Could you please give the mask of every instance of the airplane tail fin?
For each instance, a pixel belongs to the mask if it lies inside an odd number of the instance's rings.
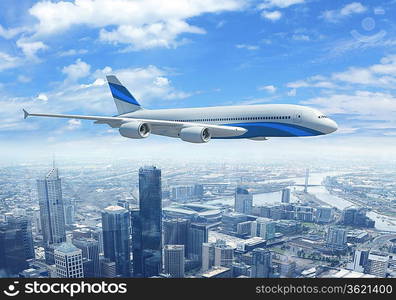
[[[121,83],[117,78],[117,77],[113,75],[108,75],[110,76],[106,76],[111,92],[119,114],[123,114],[135,111],[141,109],[140,105],[134,97]]]

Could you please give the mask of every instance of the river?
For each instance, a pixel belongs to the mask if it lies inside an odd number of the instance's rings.
[[[317,198],[331,206],[342,210],[347,207],[352,206],[356,206],[354,203],[334,195],[330,194],[324,186],[316,186],[312,187],[308,187],[308,192],[316,196]],[[375,221],[375,228],[384,231],[396,232],[396,218],[393,218],[381,215],[372,211],[367,213],[368,217]],[[279,204],[281,197],[281,191],[269,193],[254,194],[253,199],[253,205],[257,206],[273,204]],[[309,184],[320,184],[326,176],[334,176],[339,175],[342,173],[332,172],[328,172],[326,173],[311,173],[309,179]],[[234,197],[223,197],[225,198],[209,201],[206,204],[215,204],[234,205]],[[292,180],[296,182],[296,184],[304,184],[304,177],[298,177],[296,178],[289,178],[286,180]],[[304,188],[300,186],[293,186],[292,189],[301,190]],[[297,200],[291,194],[291,202],[295,202]]]

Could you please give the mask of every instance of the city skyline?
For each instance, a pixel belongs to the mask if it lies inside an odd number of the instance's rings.
[[[15,276],[15,269],[23,277],[149,277],[230,278],[303,277],[394,277],[396,242],[396,223],[394,203],[396,196],[392,178],[383,179],[385,170],[361,167],[348,172],[321,168],[310,168],[308,185],[306,185],[307,168],[292,168],[288,165],[238,167],[222,169],[216,166],[182,170],[176,167],[160,168],[138,164],[134,167],[122,164],[111,169],[83,169],[76,167],[65,170],[65,177],[60,177],[58,169],[52,169],[45,177],[59,199],[65,199],[71,204],[74,223],[65,225],[67,242],[59,241],[46,246],[45,227],[36,219],[40,193],[31,202],[31,207],[23,208],[23,201],[0,194],[0,239],[10,241],[0,244],[0,252],[6,260],[0,262],[0,266]],[[80,184],[87,194],[79,193],[76,189]],[[34,193],[43,188],[39,185],[34,189],[25,189]],[[40,177],[42,166],[32,173]],[[25,253],[16,258],[12,252]],[[34,243],[34,259],[30,252]],[[59,191],[61,179],[63,188]]]

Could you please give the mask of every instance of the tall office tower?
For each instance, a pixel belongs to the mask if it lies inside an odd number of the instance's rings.
[[[307,167],[305,177],[304,192],[307,193],[308,191],[308,186],[309,174],[309,170]]]
[[[122,207],[118,206],[109,206],[102,211],[102,225],[103,235],[104,253],[104,257],[115,262],[117,274],[123,277],[130,277],[130,241],[129,237],[130,233],[130,220],[129,211]]]
[[[254,278],[268,278],[272,276],[272,258],[271,253],[269,250],[262,248],[257,248],[252,251],[252,262],[251,277]]]
[[[346,249],[347,245],[347,237],[346,230],[342,228],[334,226],[330,226],[327,231],[326,242],[326,246],[334,251],[343,251]]]
[[[316,222],[321,223],[328,223],[332,221],[333,215],[333,209],[330,207],[326,206],[322,206],[316,208],[315,216]]]
[[[112,278],[116,277],[117,274],[116,269],[116,264],[115,262],[105,258],[106,259],[101,260],[101,277],[108,278]]]
[[[102,228],[95,228],[91,233],[91,237],[98,241],[99,245],[99,253],[103,253],[104,252],[103,243],[103,232]]]
[[[168,275],[169,273],[172,278],[183,278],[184,276],[185,264],[185,249],[184,245],[165,245],[164,250],[164,273]]]
[[[164,220],[163,224],[164,238],[163,243],[164,241],[164,245],[184,245],[186,251],[188,243],[188,234],[190,226],[190,221],[186,219],[167,219],[169,220]],[[187,254],[185,250],[185,255]]]
[[[128,210],[129,210],[130,206],[129,208],[129,204],[128,200],[124,199],[119,199],[117,202],[117,206],[120,206]]]
[[[215,250],[214,243],[203,243],[202,248],[202,271],[205,272],[207,271],[214,266],[215,256]]]
[[[54,256],[56,269],[56,273],[58,278],[83,278],[84,276],[83,267],[82,250],[78,248],[69,242],[65,242],[56,247],[54,251]]]
[[[389,262],[389,255],[386,253],[374,252],[370,252],[368,258],[368,273],[377,277],[383,278],[386,277],[387,270]]]
[[[143,267],[142,268],[144,277],[149,277],[157,275],[162,271],[162,202],[161,179],[161,170],[153,166],[149,167],[144,167],[139,169],[139,202],[140,216],[141,234],[142,236],[141,243]]]
[[[234,207],[235,211],[241,213],[246,214],[250,214],[252,213],[253,201],[253,195],[250,194],[247,189],[238,186],[235,192],[235,203]]]
[[[74,205],[69,202],[70,203],[65,204],[64,206],[65,224],[68,225],[72,225],[74,223],[75,207]]]
[[[285,188],[282,190],[282,194],[281,201],[283,203],[290,203],[290,188]]]
[[[218,266],[227,267],[231,268],[232,266],[234,255],[234,248],[228,245],[226,245],[225,241],[218,240],[215,244],[214,249],[214,266]]]
[[[92,238],[87,238],[89,239],[73,239],[72,243],[78,248],[82,250],[82,255],[83,259],[86,259],[92,261],[91,265],[90,263],[91,268],[84,269],[84,273],[85,277],[100,277],[100,271],[99,248],[99,242],[96,240]]]
[[[206,224],[192,223],[191,223],[189,232],[188,237],[188,257],[191,259],[200,263],[202,263],[202,246],[203,244],[208,242],[208,227]]]
[[[368,264],[369,250],[367,249],[356,249],[354,253],[353,261],[352,262],[348,264],[348,269],[350,269],[354,271],[363,273],[367,268]]]
[[[51,247],[48,246],[52,244],[62,243],[66,241],[65,223],[64,208],[61,187],[61,180],[59,177],[57,168],[53,168],[43,179],[38,179],[37,182],[38,195],[40,210],[41,228],[42,228],[45,250],[45,257],[48,264],[54,264]]]
[[[257,218],[257,220],[252,222],[251,229],[251,236],[253,237],[258,236],[256,237],[261,237],[266,240],[267,240],[271,239],[275,237],[275,227],[276,223],[272,220],[267,218]]]
[[[31,222],[29,218],[25,216],[12,216],[7,218],[7,221],[10,227],[15,228],[21,231],[22,244],[23,244],[25,251],[25,259],[31,259],[35,258],[34,245],[33,243],[32,230]]]
[[[132,232],[132,242],[133,264],[133,277],[143,277],[143,261],[142,238],[142,230],[141,225],[140,210],[137,208],[132,208],[130,211],[131,218]]]
[[[26,251],[23,242],[24,236],[23,232],[20,228],[13,226],[8,223],[0,223],[0,269],[3,272],[2,277],[11,277],[28,268],[28,264],[26,260]]]

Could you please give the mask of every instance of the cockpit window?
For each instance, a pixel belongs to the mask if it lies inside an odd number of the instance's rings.
[[[322,118],[329,118],[325,115],[320,115],[317,117],[321,119]]]

